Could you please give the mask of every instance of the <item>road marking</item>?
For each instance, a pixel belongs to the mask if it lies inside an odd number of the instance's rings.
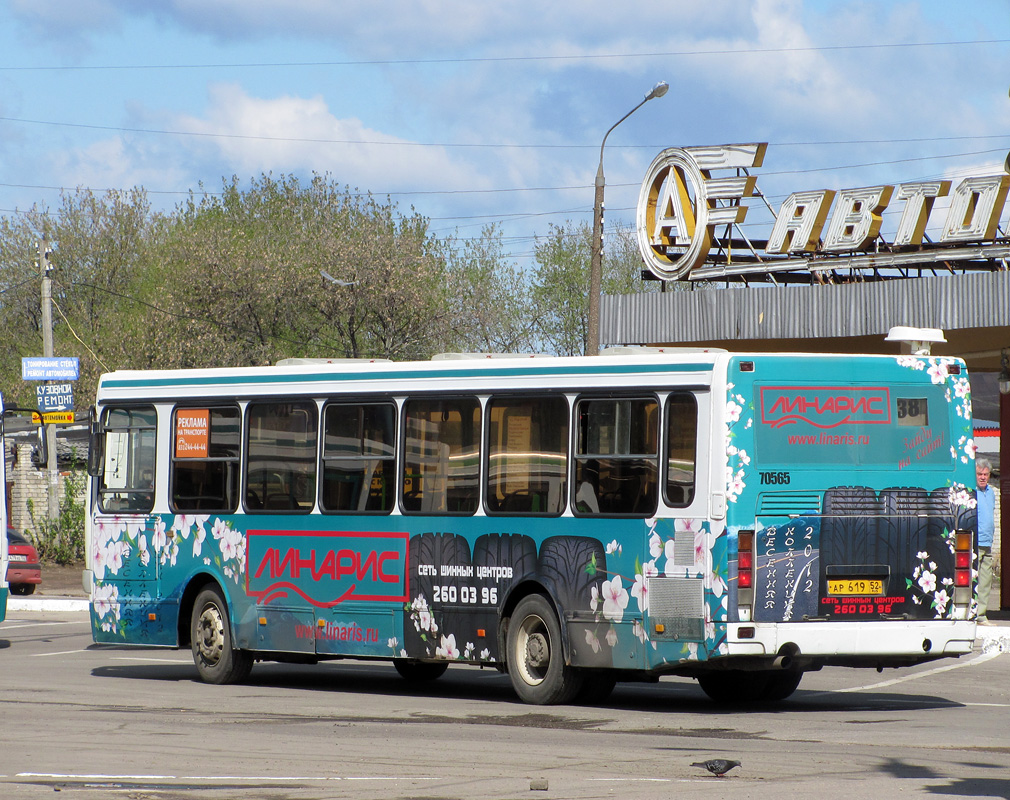
[[[631,783],[642,782],[675,783],[708,783],[711,778],[680,778],[676,779],[664,778],[628,777],[605,777],[595,778],[589,777],[584,779],[588,782],[608,782]]]
[[[334,781],[435,781],[442,778],[411,775],[407,776],[238,776],[216,775],[159,775],[155,774],[139,775],[47,773],[23,772],[15,774],[14,778],[82,781],[89,780],[116,781],[141,781],[236,782],[302,782],[313,781],[317,782]]]
[[[811,693],[806,697],[843,693],[851,693],[879,689],[888,687],[909,681],[961,668],[977,666],[1000,655],[999,651],[982,654],[968,661],[956,663],[902,676],[892,679],[866,685]]]
[[[83,649],[76,649],[78,650],[41,653],[31,654],[31,657],[46,657],[53,656],[68,655],[81,653],[88,652]]]
[[[110,660],[119,661],[127,661],[134,662],[155,663],[182,664],[193,664],[192,659],[188,657],[171,659],[163,658],[124,657],[114,657]]]

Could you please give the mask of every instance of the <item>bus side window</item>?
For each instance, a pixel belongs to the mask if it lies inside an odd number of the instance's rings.
[[[574,481],[575,514],[648,517],[655,512],[658,500],[658,402],[653,398],[580,398],[576,406],[577,434]]]
[[[247,511],[308,513],[314,507],[316,489],[317,409],[314,401],[275,401],[250,403],[246,410],[246,431],[247,451],[245,485]]]
[[[435,514],[474,514],[479,504],[479,442],[481,430],[480,404],[475,397],[442,399],[408,399],[404,406],[404,472],[401,478],[403,511],[410,513]]]
[[[567,493],[568,403],[564,396],[527,398],[509,397],[491,399],[488,403],[489,435],[486,502],[488,513],[542,515],[556,515],[563,512]]]
[[[691,394],[670,394],[667,400],[666,411],[666,470],[664,486],[665,502],[672,507],[687,507],[692,503],[695,495],[695,478],[698,411],[696,398]]]
[[[395,497],[395,407],[392,403],[346,404],[332,403],[324,408],[321,503],[322,511],[349,513],[388,513],[392,510]]]
[[[147,513],[154,507],[155,466],[157,423],[157,414],[153,406],[115,407],[105,409],[103,429],[104,441],[104,470],[97,487],[99,508],[104,513]]]
[[[234,406],[219,408],[176,408],[173,418],[173,448],[170,480],[172,509],[177,512],[207,511],[232,512],[237,508],[238,494],[241,423],[240,410]]]

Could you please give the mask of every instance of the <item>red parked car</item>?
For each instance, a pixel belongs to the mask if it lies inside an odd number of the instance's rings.
[[[41,569],[39,556],[34,546],[25,539],[23,535],[8,527],[7,532],[9,559],[7,579],[12,595],[29,595],[34,593],[36,586],[41,583]]]

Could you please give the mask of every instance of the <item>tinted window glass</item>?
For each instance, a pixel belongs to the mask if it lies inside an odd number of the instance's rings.
[[[390,403],[371,404],[330,404],[324,410],[323,463],[321,506],[326,511],[357,513],[366,512],[387,513],[392,509],[395,497],[394,471],[395,467],[395,406]]]
[[[658,442],[659,414],[657,401],[652,398],[607,398],[603,399],[580,399],[577,404],[577,438],[575,468],[575,511],[579,514],[596,515],[650,516],[656,511],[658,496]]]
[[[154,506],[157,424],[157,415],[153,406],[106,408],[103,428],[104,436],[103,450],[104,456],[103,473],[98,482],[99,506],[104,513],[143,513],[151,510]]]
[[[480,406],[475,398],[408,400],[405,405],[405,446],[402,505],[405,512],[428,513],[472,514],[477,510],[479,499],[479,468]]]
[[[208,511],[229,512],[237,509],[239,493],[239,464],[241,429],[240,413],[238,407],[212,408],[176,408],[173,420],[173,446],[171,484],[171,502],[174,511]]]
[[[249,403],[246,414],[247,438],[246,493],[245,504],[248,511],[307,512],[313,508],[315,493],[317,446],[317,411],[314,401]]]
[[[568,405],[565,397],[545,397],[523,398],[493,398],[487,405],[488,425],[487,509],[491,513],[550,515],[563,513],[567,493]]]

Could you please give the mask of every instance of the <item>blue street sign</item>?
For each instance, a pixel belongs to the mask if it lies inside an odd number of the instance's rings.
[[[69,411],[73,410],[73,385],[69,383],[59,384],[41,384],[36,387],[37,395],[37,407],[42,413],[52,412]]]
[[[79,357],[22,357],[22,380],[77,380],[79,376]]]

